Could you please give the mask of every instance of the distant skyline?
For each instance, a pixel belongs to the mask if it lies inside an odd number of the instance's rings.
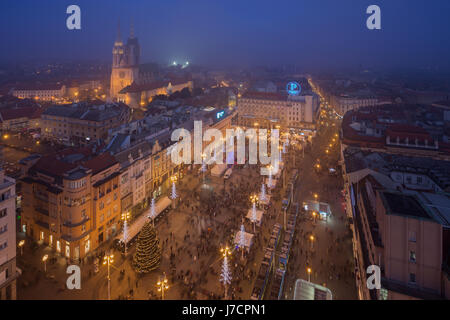
[[[352,68],[360,66],[371,68],[416,68],[450,70],[450,18],[450,0],[397,0],[393,1],[379,0],[370,1],[362,0],[262,0],[230,1],[206,0],[189,1],[183,0],[130,0],[78,0],[74,1],[56,0],[2,0],[0,4],[0,35],[3,43],[0,57],[0,61],[17,62],[32,60],[58,61],[71,60],[98,60],[110,62],[113,43],[116,37],[118,20],[120,19],[122,39],[127,40],[131,20],[142,49],[142,62],[168,63],[175,61],[211,66],[296,65],[307,68]],[[382,30],[368,30],[366,26],[366,7],[374,3],[381,7]],[[81,30],[71,31],[66,28],[66,7],[74,3],[81,7]]]

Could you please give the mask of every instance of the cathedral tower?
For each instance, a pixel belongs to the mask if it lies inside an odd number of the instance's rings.
[[[130,35],[126,45],[122,42],[120,32],[120,24],[118,24],[117,38],[114,44],[112,52],[113,54],[112,68],[110,84],[110,95],[112,99],[126,102],[119,92],[125,87],[132,84],[134,82],[139,82],[139,72],[140,50],[140,46],[138,41],[134,34],[133,26],[131,26]]]

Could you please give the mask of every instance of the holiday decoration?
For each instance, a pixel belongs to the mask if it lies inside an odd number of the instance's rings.
[[[161,249],[159,245],[159,240],[157,237],[155,228],[151,224],[147,222],[142,229],[139,234],[137,241],[136,250],[135,254],[133,258],[133,266],[135,270],[139,273],[147,273],[158,268],[161,260]]]

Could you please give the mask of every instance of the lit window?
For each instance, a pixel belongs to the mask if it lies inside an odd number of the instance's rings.
[[[416,255],[415,251],[410,251],[410,260],[409,258],[410,262],[411,262],[415,263],[416,261]]]

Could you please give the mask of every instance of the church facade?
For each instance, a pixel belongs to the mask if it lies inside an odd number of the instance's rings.
[[[193,89],[193,85],[192,80],[188,77],[162,77],[156,64],[140,64],[141,49],[137,37],[135,37],[133,27],[131,28],[130,35],[126,43],[122,42],[120,34],[120,28],[119,26],[117,38],[114,44],[112,52],[113,56],[112,69],[110,83],[110,96],[112,100],[123,102],[133,108],[139,108],[144,106],[151,101],[153,96],[162,94],[169,95],[176,91],[180,91],[185,88]]]

